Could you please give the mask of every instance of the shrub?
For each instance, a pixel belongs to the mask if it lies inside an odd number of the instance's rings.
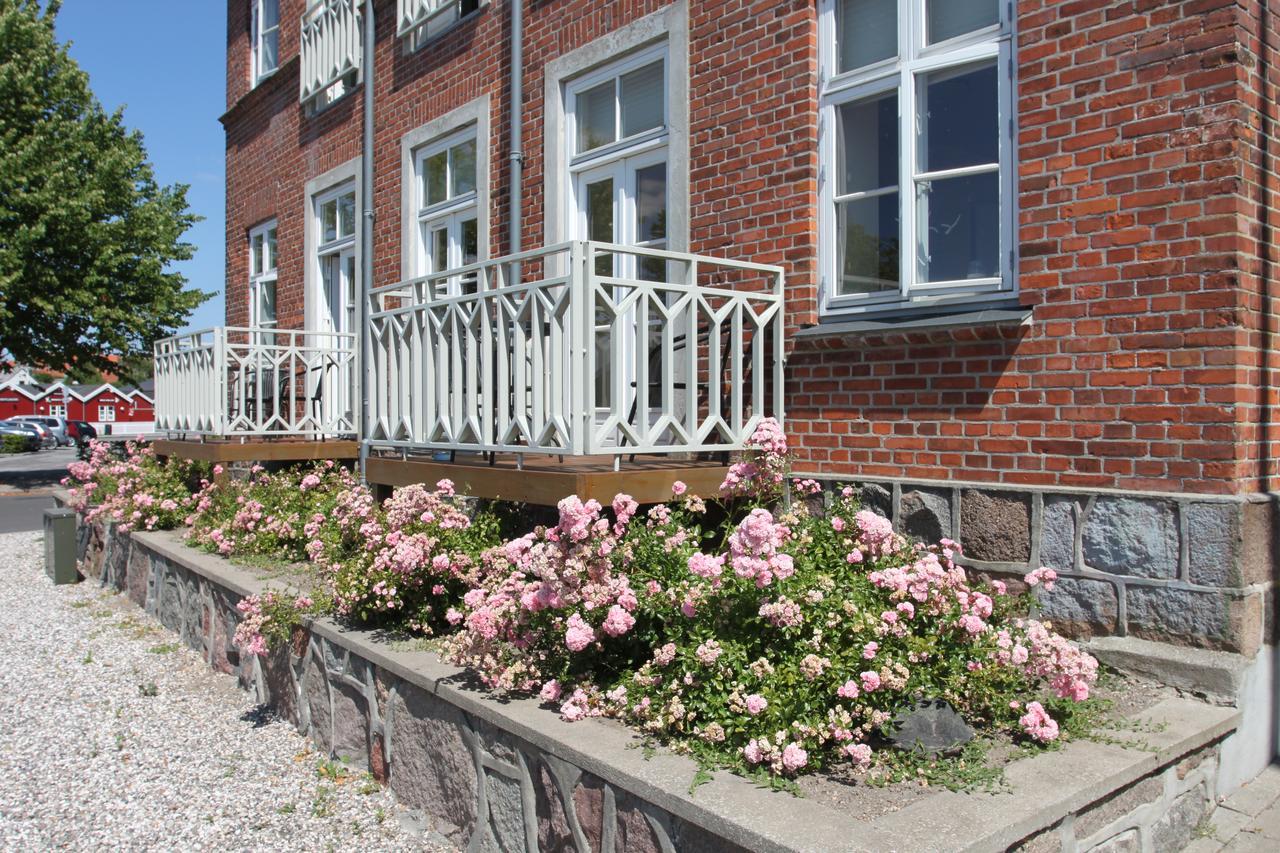
[[[119,530],[125,532],[135,529],[154,530],[173,529],[181,525],[193,501],[191,484],[207,473],[207,464],[176,458],[159,461],[150,446],[137,442],[128,442],[121,447],[95,440],[89,443],[88,458],[71,463],[62,484],[69,486],[69,506],[86,514],[86,521],[109,520],[116,522]]]
[[[25,437],[18,435],[7,434],[0,437],[0,453],[10,454],[26,452],[28,449],[28,441]]]
[[[306,595],[297,596],[269,589],[258,595],[249,595],[237,603],[237,610],[242,615],[232,641],[242,653],[249,655],[266,655],[271,648],[289,639],[293,630],[314,607],[312,599]]]
[[[465,595],[465,609],[449,615],[462,629],[445,643],[447,655],[497,690],[537,691],[569,721],[599,714],[619,718],[711,764],[786,777],[841,761],[865,770],[882,760],[877,754],[896,714],[923,699],[943,698],[972,722],[1045,743],[1060,735],[1055,717],[1068,717],[1096,678],[1096,662],[1041,623],[1022,617],[1027,601],[1009,594],[1002,583],[973,579],[957,563],[961,549],[946,540],[928,547],[907,542],[876,514],[858,508],[850,490],[836,498],[826,515],[768,505],[777,491],[786,444],[768,422],[751,442],[754,456],[737,466],[723,523],[714,523],[702,500],[685,495],[638,516],[635,502],[620,494],[609,509],[570,497],[560,503],[560,521],[484,555],[479,586]],[[1027,580],[1052,586],[1052,573],[1041,570]]]

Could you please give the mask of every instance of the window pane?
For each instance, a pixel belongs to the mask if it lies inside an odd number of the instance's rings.
[[[620,93],[622,120],[622,137],[628,137],[655,128],[662,127],[664,123],[665,84],[664,79],[664,63],[659,61],[620,77]]]
[[[271,281],[260,282],[259,289],[260,302],[259,309],[259,325],[275,325],[277,319],[276,306],[276,281]]]
[[[355,212],[354,194],[348,194],[339,198],[339,232],[342,237],[349,237],[354,234]]]
[[[927,0],[927,43],[931,44],[962,35],[997,23],[999,19],[998,0]]]
[[[262,39],[262,50],[260,64],[260,73],[266,73],[275,70],[277,66],[279,30],[278,29],[265,34]]]
[[[257,234],[251,238],[251,248],[250,257],[251,275],[256,275],[262,272],[262,253],[263,235]]]
[[[924,283],[999,276],[999,177],[997,172],[980,174],[922,182],[919,206],[919,236],[920,278]]]
[[[897,56],[897,10],[898,0],[839,0],[837,15],[837,36],[839,56],[839,72],[845,72]]]
[[[425,205],[431,205],[447,200],[447,152],[442,151],[427,158],[424,164],[424,190]]]
[[[263,266],[264,271],[275,270],[277,267],[277,229],[273,228],[268,230],[266,237],[267,256]]]
[[[328,242],[337,239],[338,234],[337,229],[337,204],[336,200],[330,200],[321,205],[322,235],[322,242]]]
[[[899,141],[898,96],[896,90],[868,100],[841,105],[838,109],[839,118],[837,124],[837,162],[838,183],[837,194],[842,195],[896,186],[899,181]]]
[[[920,88],[920,171],[928,172],[999,162],[999,146],[997,74],[995,64],[976,67],[938,72],[925,77]]]
[[[262,0],[262,29],[265,30],[277,27],[279,23],[278,0]]]
[[[452,182],[452,190],[451,197],[456,197],[472,192],[476,189],[476,140],[471,139],[453,147],[450,151],[452,162],[451,178]]]
[[[614,83],[612,80],[578,95],[576,101],[577,138],[578,152],[583,152],[612,142],[616,140]]]
[[[892,292],[899,290],[900,272],[900,232],[899,194],[895,191],[883,195],[836,203],[838,270],[837,293],[841,295]]]
[[[460,231],[462,266],[478,262],[478,232],[476,219],[466,219],[461,222]]]
[[[447,227],[441,226],[431,230],[430,257],[431,272],[440,272],[449,268],[448,255],[448,234]]]
[[[665,239],[666,235],[667,197],[667,168],[665,162],[636,170],[637,240],[638,244]]]
[[[587,236],[589,240],[610,243],[615,242],[614,225],[614,196],[613,179],[607,178],[588,185],[586,202]],[[613,257],[608,254],[600,254],[595,258],[596,272],[602,275],[613,275]]]

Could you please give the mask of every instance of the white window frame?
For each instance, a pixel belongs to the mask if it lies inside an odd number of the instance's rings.
[[[53,417],[67,417],[67,403],[50,403],[48,407],[49,409],[49,415]]]
[[[824,317],[989,301],[1006,301],[1016,290],[1016,253],[1015,206],[1016,158],[1013,25],[1011,2],[999,0],[999,23],[932,45],[925,45],[925,0],[897,0],[898,46],[897,56],[844,73],[839,72],[837,0],[819,0],[820,71],[819,308]],[[972,168],[930,173],[917,172],[917,79],[926,73],[994,61],[997,67],[1000,195],[999,276],[988,278],[926,283],[918,282],[917,187],[923,181],[968,173]],[[895,91],[898,95],[899,177],[898,186],[900,218],[899,287],[896,293],[840,294],[837,287],[839,261],[836,204],[838,106]]]
[[[280,47],[279,36],[281,29],[279,7],[279,0],[250,0],[251,6],[251,84],[255,87],[261,82],[274,74],[279,68],[279,51]],[[269,33],[274,33],[276,37],[276,45],[275,64],[268,68],[263,67],[263,57],[262,42]],[[264,7],[268,4],[274,4],[276,11],[276,25],[266,31],[261,30],[261,23],[264,19]]]
[[[278,249],[278,227],[276,219],[272,219],[257,226],[250,230],[248,242],[249,254],[249,298],[248,325],[253,328],[276,328],[278,324],[278,251],[270,249],[271,243],[269,237],[272,232],[277,232],[276,245]],[[274,290],[272,303],[275,314],[269,321],[262,316],[261,289],[268,285],[272,286]],[[263,268],[257,268],[258,259],[255,244],[259,238],[263,241],[263,257],[269,260],[269,267],[264,260]]]
[[[98,418],[99,422],[116,422],[116,413],[115,404],[100,404],[98,406]]]
[[[318,331],[326,314],[331,324],[329,331],[357,332],[356,324],[359,318],[358,301],[361,297],[362,288],[359,281],[360,261],[357,249],[357,234],[360,228],[361,217],[359,187],[355,181],[348,181],[312,195],[311,212],[317,294],[316,304],[321,312],[317,315]],[[338,318],[332,316],[332,308],[326,292],[324,278],[324,265],[335,257],[340,258],[348,253],[354,258],[353,275],[348,293],[342,295],[342,312],[349,315],[346,322],[338,322]],[[347,195],[352,196],[352,230],[350,234],[340,234],[341,222],[340,205],[335,212],[338,234],[335,238],[325,241],[324,236],[323,208],[329,201],[336,201]]]
[[[414,204],[416,212],[415,273],[418,277],[463,266],[462,223],[470,218],[476,221],[476,263],[486,257],[484,244],[487,238],[480,213],[482,191],[486,185],[480,173],[486,161],[481,155],[482,138],[475,123],[454,131],[413,150]],[[447,154],[446,196],[444,200],[429,204],[426,195],[425,169],[427,160],[469,140],[475,145],[475,173],[472,191],[453,197],[453,165]],[[439,269],[432,269],[433,253],[430,235],[443,225],[447,233],[446,260]],[[464,289],[462,279],[450,278],[447,282],[447,295],[460,295]]]

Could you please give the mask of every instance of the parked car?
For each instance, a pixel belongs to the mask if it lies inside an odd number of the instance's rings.
[[[69,426],[74,426],[78,434],[78,441],[82,443],[97,438],[97,430],[90,422],[78,421],[69,421]]]
[[[57,445],[57,439],[47,427],[38,422],[12,418],[1,423],[22,429],[38,437],[41,447],[51,447]]]
[[[37,451],[41,449],[42,440],[38,434],[22,426],[5,422],[0,422],[0,437],[15,436],[20,437],[25,443],[25,450],[30,451]]]
[[[22,415],[11,419],[38,423],[49,429],[54,436],[59,446],[70,446],[73,442],[67,431],[67,418],[60,416]]]

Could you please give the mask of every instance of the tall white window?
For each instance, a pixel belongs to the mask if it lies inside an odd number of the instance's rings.
[[[971,300],[1013,289],[1013,163],[1011,30],[1007,4],[998,0],[822,0],[822,161],[821,206],[822,292],[825,311],[835,313]]]
[[[254,85],[277,69],[279,61],[279,0],[250,0],[252,19],[251,51],[252,81]]]
[[[645,50],[571,81],[566,91],[572,226],[570,232],[578,239],[656,249],[668,248],[669,120],[666,45]],[[610,314],[597,310],[595,397],[602,414],[616,390],[631,399],[634,393],[635,359],[640,348],[635,328],[626,333],[621,346],[622,360],[612,357],[609,329]],[[667,264],[662,259],[601,254],[594,259],[598,274],[651,281],[664,279]],[[626,298],[625,288],[617,288],[616,299]]]
[[[114,422],[116,419],[116,412],[114,404],[98,404],[98,420],[101,422]]]
[[[320,305],[318,331],[349,333],[355,332],[356,319],[357,279],[355,253],[356,205],[354,188],[349,184],[326,192],[315,197],[315,219],[318,230],[317,253],[322,291]]]
[[[277,227],[274,220],[256,227],[250,232],[249,241],[250,263],[249,296],[249,326],[257,328],[275,328],[277,324]]]
[[[477,143],[476,129],[472,127],[419,149],[414,155],[417,192],[418,240],[417,269],[421,275],[442,272],[478,262],[480,238],[478,222]],[[452,295],[473,291],[477,278],[472,274],[441,281],[444,290]]]

